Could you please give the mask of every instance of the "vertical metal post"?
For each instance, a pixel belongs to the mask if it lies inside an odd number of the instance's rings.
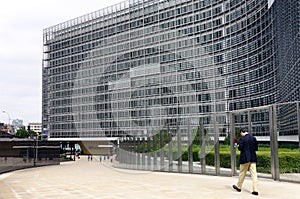
[[[124,166],[120,164],[122,163],[122,156],[123,155],[122,152],[122,148],[123,148],[122,144],[123,144],[121,140],[118,145],[117,151],[117,155],[119,164],[119,166]],[[101,158],[100,157],[102,156],[99,155],[99,163],[100,161]]]
[[[236,169],[236,151],[235,146],[233,140],[235,137],[235,124],[234,113],[231,112],[229,116],[230,120],[230,141],[231,157],[231,172],[233,177],[237,172]]]
[[[38,162],[38,137],[37,135],[36,144],[36,152],[35,150],[36,154],[36,165]],[[75,150],[75,145],[74,148],[74,162],[75,160],[75,155],[76,151]]]
[[[119,151],[118,149],[119,156],[118,154],[119,158],[119,162],[121,166],[124,162],[125,164],[125,165],[124,165],[126,169],[126,164],[125,160],[126,162],[125,155],[124,151],[126,151],[126,142],[124,142],[123,138],[120,142],[119,147]],[[99,159],[100,161],[101,157],[101,155]]]
[[[160,171],[164,171],[165,170],[164,167],[164,130],[160,130]]]
[[[169,168],[169,172],[172,172],[173,170],[173,157],[172,144],[173,146],[172,139],[172,134],[169,130],[168,128],[168,160]]]
[[[131,160],[131,143],[130,138],[125,138],[124,143],[125,147],[124,145],[124,149],[125,155],[127,151],[128,157],[126,156],[123,157],[125,158],[124,161],[126,165],[126,168],[130,168]]]
[[[72,148],[73,150],[72,149],[73,152],[74,157],[73,155],[74,158],[74,162],[76,160],[76,156],[75,143],[72,143]],[[71,153],[72,153],[72,152],[71,151]],[[91,153],[91,155],[92,155],[92,154]]]
[[[145,145],[145,137],[140,138],[142,139],[142,169],[144,170],[146,165],[145,162],[146,162],[145,153],[146,146]]]
[[[29,148],[27,148],[26,161],[26,163],[29,162]]]
[[[189,123],[188,128],[188,159],[189,173],[193,173],[193,159],[192,144],[192,133],[191,126]]]
[[[130,157],[128,156],[127,158],[127,154],[129,155],[130,152],[128,148],[128,141],[123,139],[122,144],[122,148],[120,147],[122,162],[122,164],[123,162],[126,169],[127,167],[127,162],[131,159],[129,159]]]
[[[33,162],[34,166],[33,164],[34,168],[36,165],[36,152],[35,154],[36,146],[36,142],[34,138],[33,139],[33,143],[34,141],[33,146],[33,151],[32,149],[33,153]],[[72,159],[72,146],[71,148],[71,155],[70,155]]]
[[[131,167],[132,163],[132,143],[131,138],[126,138],[129,140],[126,140],[126,147],[128,151],[128,160],[126,160],[126,162],[128,165],[127,169],[128,168],[133,168]]]
[[[134,162],[135,158],[134,145],[134,139],[135,138],[131,137],[129,139],[130,155],[129,153],[130,157],[130,160],[129,165],[130,163],[129,167],[130,166],[129,168],[133,169],[133,165],[135,164]]]
[[[129,154],[129,160],[125,162],[129,163],[128,164],[129,168],[132,168],[133,162],[133,142],[132,138],[127,138],[130,140],[127,140],[127,147],[129,152],[128,156]]]
[[[130,165],[131,167],[132,159],[132,150],[131,146],[132,146],[131,138],[124,138],[126,139],[125,142],[125,149],[128,153],[128,157],[124,157],[127,159],[125,161],[128,166],[127,168],[131,168]]]
[[[136,148],[137,160],[137,169],[140,169],[141,164],[140,157],[140,149],[141,143],[140,145],[141,141],[140,143],[140,137],[137,137],[137,144]]]
[[[181,135],[181,129],[177,128],[177,150],[178,166],[178,172],[181,173],[182,173],[182,150]]]
[[[137,137],[133,137],[133,166],[132,164],[133,168],[138,169],[136,168],[137,166]]]
[[[199,127],[200,141],[200,161],[201,169],[201,173],[204,174],[206,173],[206,160],[205,162],[206,153],[205,146],[206,148],[205,138],[204,125],[202,124],[201,123]]]
[[[122,166],[123,160],[123,152],[124,144],[122,138],[121,139],[118,145],[117,155],[119,163],[119,164],[122,168],[123,164]],[[99,161],[101,164],[100,159],[101,161],[101,155],[99,155]]]
[[[299,148],[299,153],[300,151],[300,113],[299,106],[299,102],[295,102],[297,103],[297,119],[298,133]]]
[[[148,132],[147,145],[147,169],[150,170],[151,170],[151,138],[149,133]]]
[[[270,141],[271,159],[271,170],[272,176],[274,180],[279,180],[280,176],[279,173],[279,169],[278,150],[278,137],[277,132],[276,109],[276,105],[272,105],[269,109],[270,127]]]
[[[219,129],[216,119],[217,119],[215,113],[214,115],[214,155],[215,169],[216,175],[219,175],[220,173],[220,160],[219,143]]]
[[[124,148],[123,151],[124,155],[123,158],[123,162],[125,163],[126,169],[127,167],[129,162],[130,165],[131,155],[130,157],[131,152],[130,145],[131,147],[130,141],[125,138],[127,140],[123,140],[123,144]],[[127,154],[129,155],[126,155]]]
[[[130,161],[131,167],[129,167],[133,169],[135,167],[136,161],[135,145],[135,137],[131,137],[133,138],[130,138],[130,145],[131,151],[130,155],[131,159],[131,163]]]
[[[153,164],[153,170],[157,170],[157,134],[155,133],[153,137],[153,147],[154,151]]]

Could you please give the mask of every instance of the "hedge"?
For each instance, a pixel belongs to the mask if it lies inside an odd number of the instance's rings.
[[[279,167],[280,173],[300,173],[300,157],[299,152],[288,152],[282,151],[284,152],[279,153],[278,157],[279,159]],[[263,152],[261,153],[257,153],[258,162],[257,163],[257,171],[263,173],[271,173],[271,164],[270,153],[267,153]],[[230,151],[220,151],[220,167],[225,168],[231,168],[231,158]],[[214,166],[214,152],[210,152],[208,153],[207,153],[205,158],[206,164],[207,165]],[[199,154],[199,149],[195,148],[197,149],[193,149],[193,161],[200,161]],[[183,162],[188,160],[188,152],[184,151],[182,155]],[[239,154],[238,152],[236,156],[237,160],[237,166],[239,163]]]

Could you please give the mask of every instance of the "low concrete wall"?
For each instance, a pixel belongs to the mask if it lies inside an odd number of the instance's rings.
[[[12,157],[0,157],[0,173],[16,170],[21,169],[28,168],[36,166],[56,165],[60,164],[60,158],[55,158],[51,159],[47,158],[40,158],[37,160],[35,162],[33,158],[27,158],[29,159],[24,158]]]

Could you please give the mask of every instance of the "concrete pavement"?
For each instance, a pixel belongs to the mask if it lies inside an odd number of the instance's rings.
[[[136,198],[153,199],[157,199],[178,198],[183,199],[204,198],[213,199],[258,198],[281,199],[293,199],[299,198],[300,190],[300,184],[274,181],[269,179],[259,178],[259,196],[255,196],[251,195],[252,187],[250,178],[246,177],[242,192],[237,192],[232,189],[232,184],[236,184],[238,177],[226,177],[190,174],[167,173],[129,170],[118,169],[111,167],[110,162],[99,162],[99,160],[88,161],[84,156],[74,162],[66,162],[59,165],[34,168],[16,171],[0,175],[0,199],[57,199],[68,199],[72,198],[76,199],[95,198],[113,199],[126,198],[132,199]]]

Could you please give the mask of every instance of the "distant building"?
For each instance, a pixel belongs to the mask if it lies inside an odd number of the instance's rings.
[[[14,131],[13,130],[10,125],[2,123],[0,123],[0,131],[2,134],[1,133],[0,137],[3,137],[4,134],[11,134],[9,135],[13,134]]]
[[[0,139],[3,138],[11,138],[14,136],[12,134],[8,133],[8,131],[7,126],[2,123],[0,123]]]
[[[41,134],[42,132],[42,124],[40,123],[29,123],[28,126],[30,126],[30,130],[31,130],[37,133],[37,134]]]
[[[15,119],[13,120],[11,125],[17,128],[21,128],[23,125],[23,120],[21,119]]]

